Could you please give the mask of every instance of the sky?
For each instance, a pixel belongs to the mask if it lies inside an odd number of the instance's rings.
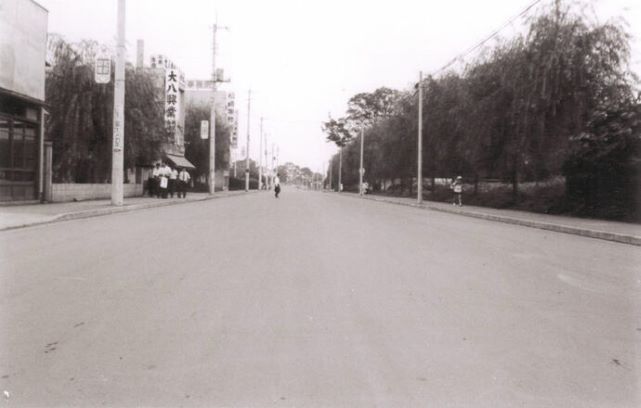
[[[223,29],[218,30],[216,67],[223,69],[231,81],[220,88],[235,91],[239,110],[239,146],[245,146],[248,127],[248,89],[252,93],[249,119],[250,155],[257,159],[261,117],[269,145],[278,145],[280,164],[289,161],[321,172],[337,148],[326,142],[320,125],[328,116],[339,117],[345,114],[347,100],[356,93],[372,91],[382,86],[405,90],[417,81],[419,71],[431,73],[482,40],[524,10],[534,0],[414,0],[325,0],[321,1],[281,0],[260,1],[256,0],[127,0],[126,31],[128,60],[135,62],[136,40],[145,40],[145,63],[149,63],[149,54],[165,54],[184,71],[187,79],[207,79],[211,77],[212,61],[212,26],[216,20]],[[70,42],[89,38],[115,47],[117,0],[36,0],[49,10],[49,32],[61,34]],[[593,0],[589,13],[598,21],[624,17],[633,36],[632,51],[633,70],[641,75],[641,0]],[[509,38],[522,27],[520,18],[502,30],[500,36]],[[541,5],[553,0],[542,0]]]

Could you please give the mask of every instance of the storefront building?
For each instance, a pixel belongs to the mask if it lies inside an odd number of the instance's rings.
[[[149,70],[153,73],[159,94],[159,100],[164,101],[164,108],[165,126],[170,136],[167,141],[163,145],[163,154],[160,159],[178,167],[182,167],[193,170],[195,166],[185,158],[185,144],[184,139],[185,117],[186,110],[185,103],[185,81],[183,72],[169,59],[165,56],[161,55],[152,55],[150,58],[150,66]]]
[[[33,0],[9,0],[0,7],[0,202],[44,200],[44,166],[45,69],[48,11]]]

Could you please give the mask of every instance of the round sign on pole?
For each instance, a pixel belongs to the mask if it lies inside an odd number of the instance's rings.
[[[95,74],[95,82],[99,84],[106,84],[110,82],[111,76],[111,60],[108,56],[104,55],[100,55],[96,57],[94,70]]]

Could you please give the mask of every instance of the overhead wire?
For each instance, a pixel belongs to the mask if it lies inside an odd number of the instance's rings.
[[[459,60],[463,60],[466,56],[475,51],[481,47],[486,43],[491,40],[507,27],[523,16],[533,8],[544,0],[536,0],[531,3],[524,9],[516,15],[511,18],[505,23],[495,30],[488,36],[463,52],[457,55],[444,65],[431,73],[427,76],[435,76],[447,69]]]

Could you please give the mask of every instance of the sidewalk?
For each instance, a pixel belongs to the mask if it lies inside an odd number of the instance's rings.
[[[136,210],[188,203],[245,194],[244,190],[238,191],[226,191],[216,192],[213,196],[206,193],[189,193],[185,199],[174,198],[160,199],[152,197],[137,197],[125,198],[123,206],[119,207],[112,206],[109,199],[59,203],[15,205],[0,206],[0,231],[66,220],[92,217]]]
[[[394,197],[375,195],[364,195],[365,199],[382,202],[410,206],[451,213],[483,219],[572,234],[622,243],[641,246],[641,225],[638,224],[554,215],[550,215],[513,210],[508,210],[468,206],[457,207],[447,203],[425,201],[420,205],[416,203],[416,198]],[[357,194],[341,193],[346,196],[360,198]]]

